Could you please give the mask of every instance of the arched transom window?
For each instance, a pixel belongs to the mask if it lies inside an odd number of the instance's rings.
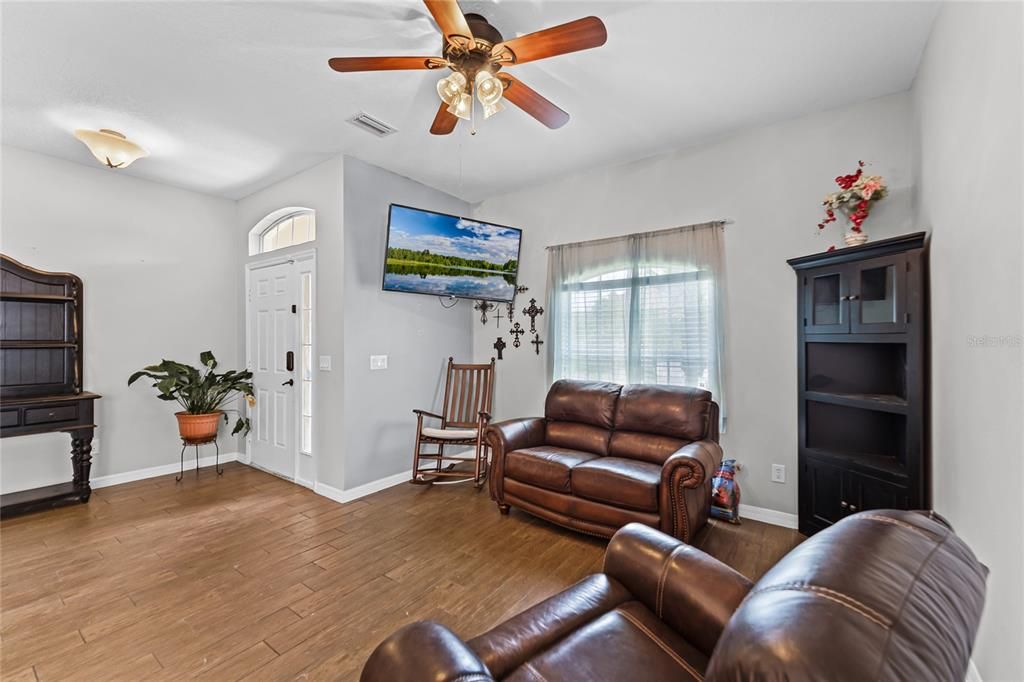
[[[289,207],[271,213],[257,224],[250,233],[250,255],[255,255],[314,241],[316,236],[315,211],[307,208]]]

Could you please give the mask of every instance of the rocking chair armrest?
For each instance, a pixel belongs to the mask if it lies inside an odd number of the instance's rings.
[[[422,417],[431,417],[443,420],[444,418],[443,416],[426,410],[414,409],[413,411],[417,416]]]
[[[482,410],[478,413],[478,418],[484,422],[484,423],[488,423],[492,419],[492,415],[488,411]]]

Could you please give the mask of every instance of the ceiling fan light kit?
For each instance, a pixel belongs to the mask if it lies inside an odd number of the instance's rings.
[[[125,168],[138,159],[148,156],[148,152],[137,144],[129,140],[121,133],[110,129],[101,129],[97,131],[82,129],[76,129],[73,134],[77,139],[84,143],[97,160],[110,168]]]
[[[441,57],[337,57],[329,60],[330,68],[340,72],[358,72],[388,70],[431,70],[446,67],[453,72],[438,82],[437,91],[442,102],[430,130],[433,135],[451,134],[460,118],[473,121],[473,95],[479,101],[486,119],[504,109],[503,98],[553,130],[568,123],[570,115],[512,76],[498,71],[505,67],[601,46],[606,42],[607,34],[603,21],[596,17],[588,17],[505,41],[499,31],[479,14],[463,14],[456,0],[423,0],[444,36]]]

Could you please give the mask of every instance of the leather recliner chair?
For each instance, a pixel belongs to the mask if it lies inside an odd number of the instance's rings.
[[[552,522],[581,532],[607,537],[631,521],[646,524],[688,542],[706,522],[710,509],[711,480],[723,457],[719,443],[719,408],[708,391],[685,387],[558,380],[550,387],[545,404],[545,417],[510,420],[491,425],[484,436],[493,453],[489,483],[491,496],[505,515],[511,505]]]
[[[918,680],[963,682],[983,607],[987,570],[941,519],[924,513],[886,510],[860,513],[846,518],[795,548],[754,585],[740,574],[705,553],[648,527],[633,523],[615,534],[608,547],[603,570],[465,643],[438,622],[420,622],[401,628],[376,648],[363,669],[361,682],[607,681],[728,680],[830,680],[836,682],[870,680]]]

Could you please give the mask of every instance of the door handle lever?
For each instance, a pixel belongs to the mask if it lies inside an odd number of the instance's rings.
[[[283,386],[292,386],[294,385],[294,381],[293,379],[289,379],[281,384]]]

